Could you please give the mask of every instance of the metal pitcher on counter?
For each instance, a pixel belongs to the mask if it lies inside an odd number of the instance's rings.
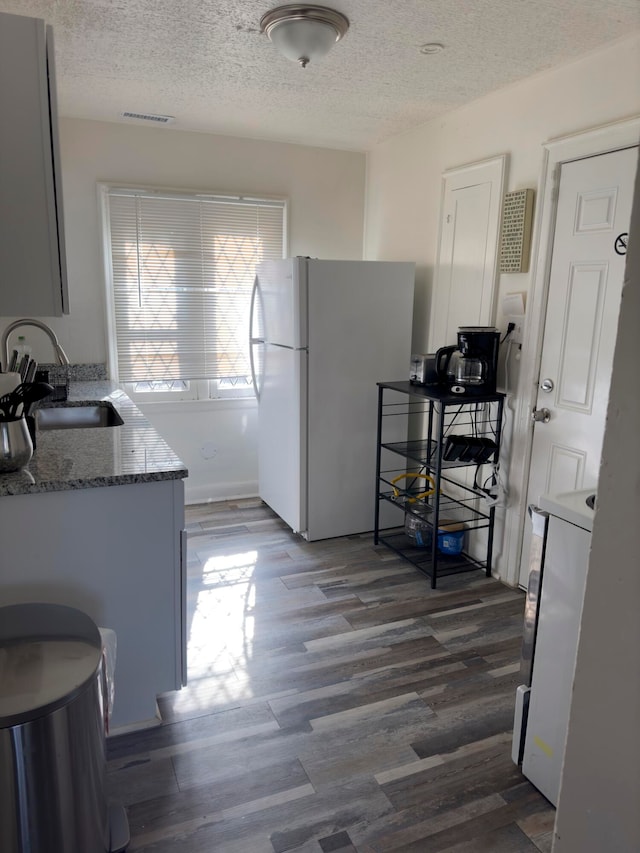
[[[28,464],[32,457],[34,448],[34,444],[28,421],[32,406],[52,393],[53,387],[47,383],[22,383],[10,392],[0,396],[0,474],[19,470]]]
[[[12,420],[0,420],[0,474],[19,470],[28,464],[33,454],[33,446],[26,419],[23,415]]]

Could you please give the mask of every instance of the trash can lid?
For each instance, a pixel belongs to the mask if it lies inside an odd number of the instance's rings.
[[[8,728],[42,717],[66,705],[94,678],[101,660],[102,646],[99,630],[89,616],[77,609],[61,605],[38,603],[5,606],[0,608],[0,728]]]

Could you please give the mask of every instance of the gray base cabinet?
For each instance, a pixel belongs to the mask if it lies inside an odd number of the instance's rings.
[[[114,629],[117,637],[115,696],[112,727],[135,726],[153,720],[157,712],[156,695],[179,688],[186,680],[185,656],[186,638],[184,488],[182,479],[0,497],[0,605],[38,602],[69,605],[85,612],[101,627]]]
[[[68,300],[57,121],[57,111],[52,30],[40,19],[0,13],[0,186],[0,314],[7,316],[59,316],[68,312]]]

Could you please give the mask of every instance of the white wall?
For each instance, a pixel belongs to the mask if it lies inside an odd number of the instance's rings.
[[[365,156],[360,153],[178,131],[169,129],[63,118],[60,125],[64,206],[71,314],[67,317],[48,319],[73,363],[106,362],[104,290],[96,183],[100,181],[133,182],[137,184],[225,192],[285,196],[289,201],[289,254],[341,259],[361,259],[364,214]],[[207,402],[163,409],[159,406],[141,407],[189,468],[191,475],[186,484],[187,501],[217,499],[257,493],[256,409],[244,403],[218,405]],[[37,331],[26,330],[36,358],[50,362],[51,355],[46,338]],[[209,436],[219,451],[208,459],[200,451]],[[15,318],[0,317],[0,328]]]
[[[640,36],[636,34],[563,67],[539,75],[495,93],[413,131],[378,145],[368,156],[367,204],[365,234],[365,257],[372,259],[413,258],[417,264],[416,297],[413,350],[427,353],[431,291],[437,252],[441,175],[446,170],[506,153],[510,156],[505,191],[537,187],[542,165],[542,144],[553,138],[640,114]],[[517,568],[513,554],[517,547],[516,537],[524,498],[512,485],[522,477],[523,455],[518,453],[511,464],[509,511],[498,526],[495,554],[497,570],[506,582],[517,583]],[[499,295],[513,291],[529,291],[529,274],[500,275]],[[524,342],[521,366],[525,367],[535,348],[535,342]],[[509,446],[511,422],[504,431]],[[504,329],[501,314],[494,319]],[[519,395],[528,394],[530,389],[519,389]]]
[[[256,402],[252,400],[203,401],[187,401],[179,403],[136,404],[179,456],[189,470],[189,476],[185,483],[186,503],[197,503],[236,497],[257,495],[258,445],[258,423]]]
[[[605,850],[622,853],[640,850],[640,657],[638,522],[640,515],[640,400],[637,370],[638,321],[640,317],[640,166],[637,175],[626,271],[598,488],[598,506],[595,514],[573,690],[573,695],[555,831],[554,853],[600,853]]]
[[[362,257],[363,203],[365,160],[362,154],[307,147],[121,124],[62,119],[60,131],[71,315],[53,324],[73,361],[105,361],[103,294],[96,187],[96,181],[133,182],[144,185],[285,196],[290,200],[289,254],[354,259]]]

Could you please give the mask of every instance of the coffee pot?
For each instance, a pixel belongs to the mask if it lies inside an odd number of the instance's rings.
[[[441,348],[436,353],[435,362],[439,383],[454,394],[467,395],[493,394],[496,390],[498,354],[499,349],[500,333],[495,327],[481,326],[460,326],[457,334],[458,344]]]

